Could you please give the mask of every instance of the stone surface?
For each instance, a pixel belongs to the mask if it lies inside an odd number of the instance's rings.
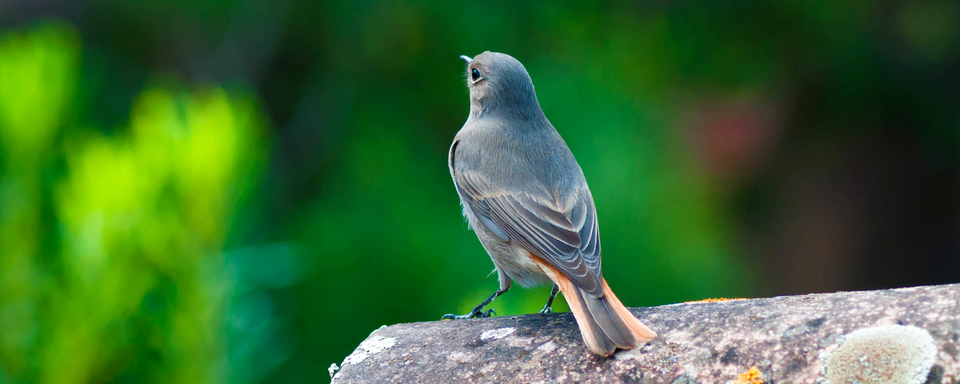
[[[892,360],[925,365],[909,366],[903,369],[922,369],[923,383],[960,383],[958,344],[960,337],[960,284],[875,291],[847,292],[701,303],[686,303],[630,310],[660,335],[656,340],[632,351],[620,351],[606,359],[590,353],[583,344],[573,317],[568,313],[400,324],[378,329],[343,363],[333,383],[657,383],[732,383],[755,366],[765,383],[824,383],[825,360],[840,354],[843,360],[830,361],[831,369],[853,375],[876,375],[875,364]],[[866,352],[858,357],[836,352],[852,332],[873,327],[878,329],[857,333],[879,337],[889,330],[906,330],[892,325],[911,326],[910,332],[929,333],[937,355],[929,369],[929,344],[912,347],[884,348],[908,355],[890,356]],[[887,339],[898,341],[896,333]]]

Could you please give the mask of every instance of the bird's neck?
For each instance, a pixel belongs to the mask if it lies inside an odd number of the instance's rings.
[[[492,97],[482,95],[471,100],[470,118],[475,119],[495,119],[518,122],[530,122],[537,123],[547,120],[539,104],[535,94],[516,97]],[[538,126],[541,124],[534,124],[533,125]]]

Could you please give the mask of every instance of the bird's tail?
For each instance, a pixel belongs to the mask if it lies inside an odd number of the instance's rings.
[[[586,345],[593,352],[603,356],[608,356],[614,353],[617,348],[624,349],[632,349],[657,337],[656,333],[642,323],[629,312],[610,289],[605,280],[603,281],[604,291],[603,296],[596,298],[578,288],[572,281],[552,267],[541,264],[542,269],[559,287],[565,298],[577,322]]]

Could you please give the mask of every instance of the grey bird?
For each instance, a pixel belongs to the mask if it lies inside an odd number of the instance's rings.
[[[473,58],[460,56],[467,64],[467,84],[470,95],[470,112],[466,122],[454,139],[448,157],[449,168],[466,218],[494,263],[499,279],[499,289],[466,315],[444,315],[444,320],[491,316],[492,309],[484,312],[483,308],[510,288],[512,280],[527,288],[543,284],[553,284],[553,289],[541,313],[549,313],[557,291],[561,291],[575,317],[586,345],[593,352],[607,357],[618,349],[630,349],[655,338],[656,334],[637,319],[619,301],[602,277],[599,231],[594,201],[580,167],[567,145],[545,116],[538,102],[532,81],[523,65],[513,57],[501,53],[485,52]]]

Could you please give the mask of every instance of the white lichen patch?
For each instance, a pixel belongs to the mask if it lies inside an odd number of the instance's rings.
[[[537,348],[537,351],[545,353],[549,353],[554,351],[557,347],[558,346],[552,342],[554,341],[547,341],[547,342],[543,344]]]
[[[838,339],[836,348],[829,348],[820,357],[823,362],[821,372],[825,383],[851,383],[855,382],[864,384],[885,383],[919,384],[924,382],[936,359],[937,349],[930,334],[924,329],[911,326],[894,325],[860,329],[843,336]]]
[[[696,335],[688,331],[683,330],[681,331],[670,331],[670,340],[677,343],[686,343],[693,339]]]
[[[506,339],[509,346],[513,347],[524,348],[529,347],[533,343],[534,339],[533,338],[511,337]]]
[[[370,356],[381,352],[394,346],[397,340],[391,337],[371,337],[361,343],[344,361],[344,365],[349,364],[356,365],[363,361]]]
[[[622,361],[631,360],[638,360],[642,359],[643,355],[641,353],[640,348],[635,348],[637,349],[623,350],[616,352],[613,356],[614,359]]]
[[[459,352],[454,352],[447,356],[447,360],[459,363],[464,363],[471,362],[475,357],[475,355],[471,353],[466,353],[457,351]]]
[[[507,336],[511,334],[515,331],[515,328],[509,327],[501,328],[493,330],[483,331],[480,336],[481,340],[500,339]]]

